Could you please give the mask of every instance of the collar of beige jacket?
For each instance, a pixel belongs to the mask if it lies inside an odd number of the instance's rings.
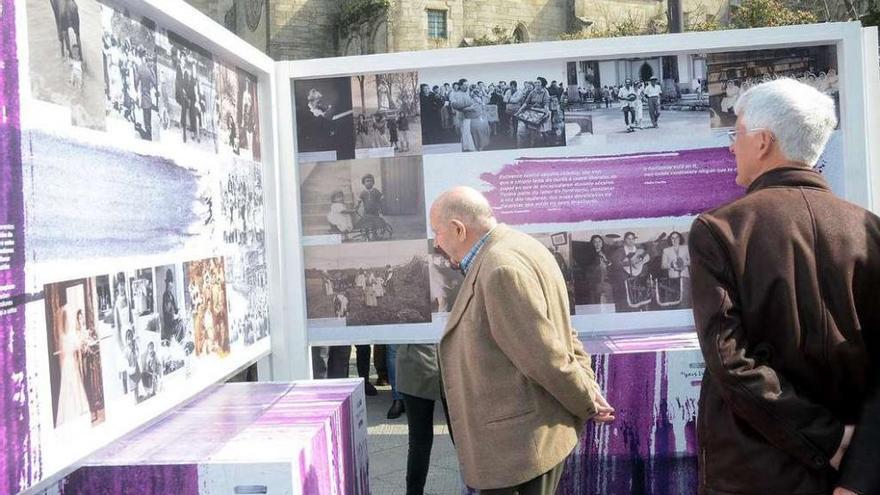
[[[482,262],[485,258],[486,252],[503,237],[509,231],[509,227],[503,224],[498,224],[489,236],[485,243],[478,253],[471,266],[468,270],[458,295],[451,311],[441,340],[456,327],[474,294],[474,287],[477,275],[480,269]]]

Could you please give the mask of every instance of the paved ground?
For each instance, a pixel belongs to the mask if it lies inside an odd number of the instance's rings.
[[[396,420],[385,419],[392,400],[389,387],[378,387],[379,395],[367,398],[369,463],[370,483],[372,495],[405,495],[407,443],[407,426],[405,414]],[[441,406],[438,402],[435,410],[434,429],[435,435],[430,467],[425,490],[425,495],[459,495],[461,483],[457,458],[450,439]],[[354,361],[350,369],[355,370]],[[371,381],[375,382],[375,375]]]

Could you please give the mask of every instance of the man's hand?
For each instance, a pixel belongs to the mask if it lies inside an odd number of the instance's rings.
[[[609,423],[615,420],[614,412],[615,412],[614,408],[610,406],[604,397],[600,392],[597,392],[594,398],[594,404],[596,405],[597,411],[596,415],[591,419],[598,423]]]
[[[833,495],[858,495],[858,494],[848,489],[842,487],[838,487],[833,490]]]
[[[843,437],[840,445],[836,452],[829,462],[832,467],[836,470],[839,470],[844,454],[848,448],[853,435],[855,426],[853,425],[846,425],[844,431]]]

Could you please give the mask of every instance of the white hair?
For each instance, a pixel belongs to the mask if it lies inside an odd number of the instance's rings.
[[[765,129],[772,132],[784,156],[789,160],[814,166],[818,160],[832,132],[837,124],[834,100],[813,87],[790,78],[782,78],[777,80],[757,85],[742,94],[735,104],[734,112],[741,118],[746,129]]]
[[[460,186],[445,192],[439,196],[434,205],[442,220],[447,221],[455,219],[470,227],[474,227],[484,232],[492,229],[497,223],[488,200],[480,193],[472,188]]]

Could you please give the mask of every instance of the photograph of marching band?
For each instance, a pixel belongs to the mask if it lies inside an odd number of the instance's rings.
[[[94,0],[26,0],[30,79],[33,98],[65,107],[68,119],[72,125],[100,130],[105,129],[105,111],[104,102],[108,74],[107,61],[102,54],[102,5]]]
[[[352,79],[348,77],[293,81],[291,90],[295,108],[297,151],[300,163],[354,159],[355,155],[354,123],[352,103]]]
[[[676,135],[692,136],[696,133],[709,136],[708,115],[709,102],[705,91],[706,77],[706,56],[698,54],[678,54],[680,55],[608,60],[584,60],[567,62],[568,82],[565,120],[566,138],[569,145],[583,145],[599,140],[641,141],[658,142]]]
[[[687,232],[666,227],[662,228],[637,228],[604,232],[580,231],[571,233],[572,273],[574,281],[575,314],[616,313],[642,311],[652,311],[690,308],[690,259],[687,247]]]
[[[563,68],[557,64],[537,62],[514,68],[510,64],[423,70],[420,74],[419,101],[421,112],[423,154],[470,152],[505,149],[538,148],[566,145],[564,95],[566,91]]]
[[[419,86],[417,72],[362,75],[353,76],[351,82],[355,132],[355,158],[389,157],[421,154],[421,137],[418,96]]]
[[[429,284],[429,254],[424,240],[318,246],[308,246],[304,248],[307,309],[308,319],[328,319],[341,326],[374,325],[404,323],[421,323],[431,321],[431,296]]]
[[[333,236],[335,242],[358,242],[385,241],[393,239],[424,239],[426,235],[424,187],[421,156],[367,159],[301,165],[301,198],[303,225],[303,235],[308,236]]]
[[[715,53],[708,55],[708,92],[711,109],[711,128],[729,128],[734,126],[736,121],[735,106],[739,96],[755,85],[785,77],[792,78],[811,86],[834,99],[837,104],[839,121],[839,82],[836,46],[814,46],[776,49]]]

